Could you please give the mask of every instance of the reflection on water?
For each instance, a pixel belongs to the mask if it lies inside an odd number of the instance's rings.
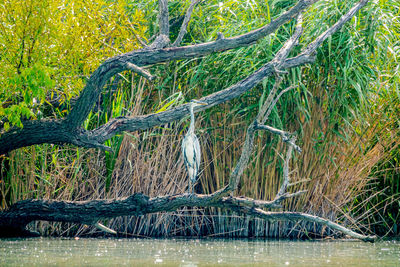
[[[378,242],[374,244],[352,241],[311,242],[303,241],[263,241],[204,239],[199,240],[159,239],[64,239],[37,238],[33,239],[0,239],[0,266],[39,266],[46,265],[69,266],[118,266],[122,265],[135,266],[161,265],[166,266],[226,266],[230,265],[255,266],[395,266],[400,266],[400,241],[394,241]]]

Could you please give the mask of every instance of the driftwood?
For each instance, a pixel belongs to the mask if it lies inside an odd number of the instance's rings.
[[[81,223],[90,225],[94,225],[98,220],[120,216],[133,215],[138,216],[150,213],[165,211],[169,212],[174,211],[185,206],[210,207],[216,207],[229,209],[236,212],[260,218],[271,221],[286,220],[297,221],[302,220],[316,223],[328,226],[349,236],[365,241],[375,241],[375,236],[365,236],[354,232],[329,220],[320,217],[298,212],[269,212],[256,207],[261,207],[268,206],[270,203],[244,198],[226,197],[214,202],[211,197],[206,195],[190,195],[188,194],[150,198],[141,194],[135,194],[127,198],[116,200],[100,200],[76,202],[70,201],[38,200],[27,200],[21,201],[13,205],[7,212],[3,212],[0,216],[0,236],[15,236],[30,235],[35,234],[24,229],[24,226],[31,221],[40,220]]]
[[[139,50],[109,58],[94,71],[70,113],[65,119],[53,120],[25,121],[22,128],[14,128],[0,136],[0,155],[17,148],[37,144],[47,143],[62,144],[66,143],[78,146],[112,150],[102,144],[108,139],[121,132],[142,130],[181,119],[188,114],[187,104],[164,112],[135,117],[118,117],[94,130],[84,130],[81,126],[89,113],[107,81],[119,72],[130,70],[150,80],[157,78],[142,67],[169,61],[194,58],[253,44],[258,40],[270,34],[290,20],[297,18],[297,25],[294,34],[285,43],[272,60],[244,79],[236,84],[200,99],[209,105],[200,107],[196,111],[203,110],[238,97],[251,89],[267,77],[275,76],[275,84],[254,121],[249,125],[239,161],[231,173],[228,185],[210,195],[185,194],[150,198],[139,193],[123,199],[82,201],[26,200],[15,203],[7,210],[0,213],[0,235],[7,236],[31,235],[25,228],[30,221],[40,220],[81,223],[95,226],[99,220],[129,215],[137,216],[158,212],[170,212],[186,206],[197,207],[217,207],[268,220],[303,220],[328,226],[349,236],[366,241],[375,241],[375,236],[365,236],[354,232],[329,220],[299,212],[271,212],[262,209],[278,208],[283,200],[301,195],[304,191],[288,193],[287,189],[291,186],[289,172],[290,160],[294,151],[301,152],[301,148],[295,144],[296,137],[288,132],[265,125],[272,109],[282,95],[294,87],[280,90],[281,81],[286,69],[314,62],[316,50],[324,40],[337,31],[367,4],[368,0],[361,0],[336,23],[307,46],[296,56],[288,58],[289,54],[297,44],[302,32],[302,22],[301,15],[307,8],[319,0],[300,0],[296,5],[266,26],[242,35],[228,38],[219,33],[216,41],[194,45],[180,46],[193,10],[199,1],[193,0],[188,9],[176,40],[171,44],[169,37],[168,0],[159,0],[159,33],[153,43]],[[283,182],[275,198],[271,202],[233,196],[252,153],[255,131],[267,131],[281,137],[288,147],[284,161]]]

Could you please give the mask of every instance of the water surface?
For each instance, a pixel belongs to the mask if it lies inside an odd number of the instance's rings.
[[[400,241],[394,241],[377,242],[373,244],[356,241],[288,241],[203,239],[198,240],[166,239],[86,239],[34,238],[32,239],[0,239],[0,266],[41,266],[45,265],[62,266],[145,266],[159,265],[168,266],[304,266],[400,266]]]

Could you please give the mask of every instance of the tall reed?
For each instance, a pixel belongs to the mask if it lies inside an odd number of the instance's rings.
[[[292,190],[307,189],[307,194],[284,202],[284,209],[307,212],[338,221],[361,231],[376,231],[378,225],[384,224],[385,233],[399,233],[395,228],[399,214],[394,212],[399,199],[398,172],[398,120],[392,116],[398,108],[398,101],[386,102],[387,97],[396,98],[392,88],[398,81],[393,68],[399,55],[390,56],[391,62],[383,61],[386,39],[382,36],[370,43],[387,21],[373,15],[396,14],[398,3],[372,3],[358,18],[328,40],[318,52],[316,65],[290,70],[283,85],[299,85],[298,90],[288,93],[277,104],[268,123],[278,128],[298,133],[303,153],[293,158],[291,178],[296,184]],[[123,197],[139,192],[152,196],[182,193],[187,189],[187,179],[180,151],[180,143],[189,121],[185,119],[161,127],[117,136],[106,142],[114,149],[115,154],[68,146],[42,145],[17,150],[1,161],[0,179],[2,209],[19,200],[29,198],[49,198],[69,200],[81,200]],[[269,60],[293,30],[293,22],[255,45],[197,59],[154,66],[150,70],[159,77],[154,84],[129,73],[123,73],[112,80],[85,124],[86,129],[93,128],[116,116],[132,116],[162,111],[234,84]],[[301,238],[334,234],[331,230],[310,223],[268,222],[219,209],[185,208],[176,212],[155,214],[138,217],[125,217],[103,222],[114,229],[129,236],[165,236],[286,237]],[[247,126],[257,112],[261,101],[272,87],[273,80],[266,80],[240,98],[198,114],[196,125],[203,153],[200,177],[195,190],[200,193],[211,193],[225,185],[231,171],[237,162]],[[220,6],[215,0],[195,11],[186,43],[195,40],[207,41],[219,31],[230,36],[264,25],[288,7],[281,1],[253,1],[246,4],[229,1]],[[236,194],[261,199],[272,199],[278,190],[282,176],[282,155],[287,147],[278,138],[267,133],[259,133],[255,141],[256,148],[249,165],[244,174]],[[336,2],[322,1],[306,14],[304,21],[307,29],[301,43],[305,44],[338,19],[341,10],[347,10],[354,1]],[[47,235],[87,235],[100,234],[95,228],[80,225],[39,222],[31,226]],[[172,0],[172,16],[184,12],[184,5]],[[381,82],[386,84],[388,94],[381,94]],[[388,47],[396,47],[394,32]],[[150,1],[147,6],[142,3],[140,7],[144,9],[156,4]],[[155,30],[154,25],[148,28],[149,33]],[[385,78],[389,73],[392,77],[389,81]],[[152,16],[149,8],[144,13]],[[390,207],[390,215],[385,210]]]

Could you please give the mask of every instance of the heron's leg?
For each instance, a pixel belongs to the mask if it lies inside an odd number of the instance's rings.
[[[191,180],[189,177],[188,191],[189,195],[191,192]]]

